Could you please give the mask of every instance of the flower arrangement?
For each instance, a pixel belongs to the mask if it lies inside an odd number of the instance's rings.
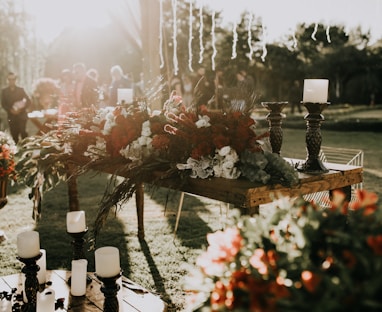
[[[344,194],[338,191],[334,193],[333,198],[328,208],[319,207],[314,203],[305,201],[301,198],[294,199],[282,198],[255,217],[240,216],[237,211],[225,230],[207,235],[209,246],[197,260],[194,269],[187,278],[185,287],[190,293],[188,306],[190,311],[369,311],[382,311],[382,288],[381,278],[382,270],[382,209],[377,206],[377,195],[360,189],[357,194],[358,200],[350,205],[345,200]]]
[[[14,176],[15,172],[15,161],[16,145],[14,141],[10,135],[6,132],[0,131],[0,178],[2,179],[9,176]]]
[[[46,189],[51,188],[56,182],[65,177],[64,170],[69,156],[71,164],[75,164],[78,157],[83,155],[88,160],[88,164],[78,163],[78,172],[100,168],[118,168],[118,173],[126,178],[122,183],[105,193],[99,214],[98,224],[102,224],[111,209],[116,205],[130,199],[134,192],[136,184],[150,180],[155,183],[152,179],[153,170],[168,177],[174,175],[205,179],[214,177],[232,179],[243,177],[259,183],[281,183],[288,186],[298,183],[297,173],[293,166],[277,155],[265,150],[261,142],[269,136],[267,132],[260,135],[256,133],[255,122],[250,115],[240,111],[211,112],[202,106],[198,112],[185,110],[181,97],[172,94],[165,103],[163,110],[150,112],[140,101],[132,105],[125,105],[95,109],[89,109],[85,112],[71,113],[61,125],[60,129],[46,133],[42,139],[34,137],[24,144],[19,169],[25,171],[25,165],[30,167],[24,176],[29,180],[29,185],[36,187],[35,181],[42,178]],[[32,157],[37,154],[44,157]],[[39,148],[40,142],[44,145]]]

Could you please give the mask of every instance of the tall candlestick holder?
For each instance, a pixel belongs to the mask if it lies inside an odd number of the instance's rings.
[[[72,256],[72,260],[86,259],[84,247],[86,241],[84,237],[87,233],[88,232],[88,228],[86,228],[85,231],[76,233],[67,232],[73,239],[71,243],[73,248]],[[87,283],[87,284],[91,283],[92,279],[88,274],[86,279]],[[71,283],[71,277],[69,277],[68,282],[69,286]]]
[[[31,258],[27,258],[17,257],[18,260],[26,265],[22,268],[22,271],[25,275],[24,290],[27,301],[22,307],[22,312],[36,312],[37,297],[37,293],[39,289],[39,282],[37,277],[37,273],[40,269],[37,264],[37,260],[41,259],[42,254],[41,252],[36,256]]]
[[[307,108],[308,112],[304,117],[306,121],[307,130],[306,131],[306,143],[307,157],[305,162],[297,168],[298,171],[307,173],[312,174],[319,174],[324,173],[329,171],[322,162],[319,158],[322,140],[321,131],[321,124],[325,119],[321,113],[330,103],[327,102],[323,103],[301,102]]]
[[[266,117],[269,123],[270,141],[272,152],[280,155],[281,148],[283,139],[283,132],[281,126],[283,117],[284,119],[286,115],[281,112],[289,102],[261,102],[262,106],[266,108],[270,113]]]
[[[87,234],[88,230],[86,227],[85,231],[76,233],[67,232],[73,239],[73,241],[71,243],[73,248],[72,259],[72,260],[85,259],[85,253],[84,249],[85,241],[84,236]]]
[[[102,282],[101,291],[105,297],[103,308],[103,312],[118,312],[119,310],[119,304],[117,295],[120,288],[120,286],[116,281],[121,277],[122,273],[121,271],[120,273],[115,276],[111,277],[102,277],[96,274],[94,275]]]

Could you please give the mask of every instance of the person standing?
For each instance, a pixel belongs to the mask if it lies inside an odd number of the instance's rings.
[[[131,80],[130,80],[125,76],[121,66],[117,65],[111,67],[110,72],[112,80],[109,89],[109,105],[112,106],[116,106],[118,103],[118,89],[131,88],[133,88],[133,85]]]
[[[87,73],[86,69],[85,64],[81,63],[77,63],[73,65],[73,73],[75,84],[75,106],[77,109],[88,108],[92,105],[97,105],[98,97],[98,89],[97,82],[91,77]]]
[[[71,70],[66,68],[62,70],[59,82],[59,88],[60,88],[58,100],[58,121],[60,125],[65,118],[65,115],[69,112],[74,112],[74,104],[75,100],[74,95],[74,84]]]
[[[26,129],[26,124],[28,119],[27,110],[31,105],[31,101],[29,96],[26,93],[24,89],[16,84],[17,78],[17,74],[10,72],[7,78],[8,82],[8,86],[2,89],[1,100],[1,104],[4,109],[7,113],[10,133],[12,137],[16,144],[18,143],[20,139],[25,139],[28,135]]]

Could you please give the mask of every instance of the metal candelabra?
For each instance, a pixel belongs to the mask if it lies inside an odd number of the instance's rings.
[[[328,172],[328,170],[319,158],[320,149],[321,149],[322,138],[320,129],[321,123],[325,120],[323,115],[321,113],[330,103],[326,102],[324,103],[320,103],[302,102],[308,111],[304,118],[306,121],[307,130],[306,131],[306,141],[307,157],[305,162],[297,168],[301,172],[312,174],[319,174],[323,173]]]

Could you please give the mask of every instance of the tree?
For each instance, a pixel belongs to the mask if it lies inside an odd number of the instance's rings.
[[[29,18],[19,1],[7,0],[3,0],[0,4],[0,69],[0,80],[1,84],[5,84],[6,76],[9,71],[15,72],[19,77],[22,84],[26,86],[26,89],[30,89],[33,81],[40,73],[42,57],[42,53],[36,42],[33,32],[30,31],[31,27]]]

